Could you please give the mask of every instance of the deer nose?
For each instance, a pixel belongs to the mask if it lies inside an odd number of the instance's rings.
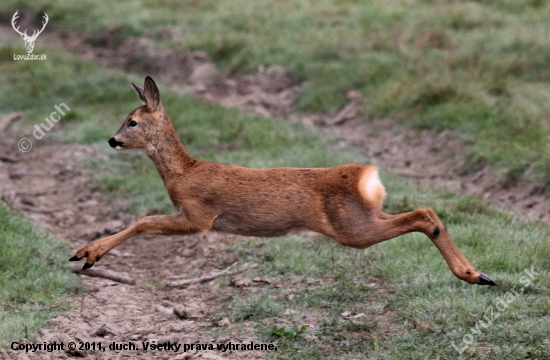
[[[113,137],[111,138],[110,138],[108,142],[109,144],[112,148],[116,148],[118,146],[122,147],[123,146],[123,142],[120,142],[114,139],[114,137]]]

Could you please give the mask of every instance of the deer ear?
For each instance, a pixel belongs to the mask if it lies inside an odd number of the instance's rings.
[[[158,89],[155,83],[151,77],[147,76],[145,79],[144,89],[143,93],[146,100],[146,105],[150,111],[153,111],[160,107],[160,94]]]
[[[142,103],[142,105],[146,105],[147,101],[144,95],[144,89],[138,85],[131,83],[133,87],[136,91]]]

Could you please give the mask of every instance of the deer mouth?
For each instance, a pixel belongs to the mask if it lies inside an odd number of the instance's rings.
[[[122,149],[123,149],[123,142],[120,142],[114,139],[116,138],[113,137],[111,138],[110,138],[108,142],[111,147],[117,150]]]

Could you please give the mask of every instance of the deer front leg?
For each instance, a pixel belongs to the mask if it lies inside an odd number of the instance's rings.
[[[191,221],[183,215],[178,214],[171,216],[148,216],[141,219],[137,222],[124,230],[111,236],[97,240],[78,250],[74,256],[68,260],[73,261],[78,261],[85,257],[87,258],[86,262],[83,267],[83,270],[89,269],[107,253],[120,244],[132,237],[139,234],[157,234],[162,235],[183,234],[181,235],[198,233],[209,230],[213,219],[208,219],[205,221]]]

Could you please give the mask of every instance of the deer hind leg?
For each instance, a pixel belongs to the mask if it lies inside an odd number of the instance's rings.
[[[335,238],[346,245],[353,246],[360,248],[365,248],[374,244],[411,232],[421,232],[428,236],[441,253],[451,270],[458,278],[470,283],[482,285],[497,285],[488,276],[476,270],[468,261],[460,251],[449,236],[445,227],[432,209],[421,209],[398,215],[391,215],[385,214],[380,210],[385,195],[385,191],[375,167],[370,166],[365,168],[358,181],[358,189],[364,205],[363,217],[364,225],[357,229],[347,229],[348,234]],[[357,211],[352,217],[353,223],[357,223]]]
[[[212,220],[208,221],[192,222],[180,214],[171,216],[148,216],[141,219],[137,222],[121,232],[105,238],[97,240],[78,250],[74,256],[68,260],[73,261],[78,261],[86,257],[86,262],[83,267],[83,271],[93,266],[95,262],[100,260],[104,255],[117,246],[132,237],[139,234],[155,234],[164,235],[179,234],[183,235],[197,233],[208,230],[211,226]]]
[[[340,242],[346,245],[358,248],[365,248],[380,242],[388,240],[410,232],[421,232],[428,236],[441,253],[452,272],[460,279],[469,283],[483,285],[496,285],[491,278],[475,269],[464,256],[449,236],[447,230],[433,210],[429,209],[419,209],[412,212],[396,215],[390,215],[380,212],[376,216],[372,216],[370,221],[362,228],[363,234],[359,235],[356,231],[351,238],[343,238]]]

